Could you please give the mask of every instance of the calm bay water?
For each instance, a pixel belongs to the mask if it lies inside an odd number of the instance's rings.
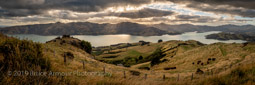
[[[85,40],[91,42],[92,45],[97,47],[98,46],[106,46],[114,44],[123,43],[130,43],[137,42],[141,40],[152,42],[156,42],[160,39],[164,40],[162,41],[175,40],[185,40],[183,41],[190,40],[194,40],[199,41],[206,44],[209,44],[217,42],[230,43],[234,43],[232,42],[238,43],[242,43],[246,41],[238,40],[232,40],[222,41],[211,39],[206,39],[205,36],[211,34],[215,33],[219,33],[219,31],[213,31],[211,32],[198,33],[196,32],[189,32],[178,35],[171,35],[153,36],[136,36],[124,34],[112,35],[100,35],[96,36],[92,35],[72,35],[72,36],[81,40]],[[31,40],[35,42],[39,42],[44,43],[57,37],[58,37],[57,35],[51,36],[45,36],[30,34],[16,34],[12,35],[7,35],[10,36],[15,37],[20,39],[24,39]]]

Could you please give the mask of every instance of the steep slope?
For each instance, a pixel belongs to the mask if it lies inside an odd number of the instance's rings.
[[[0,80],[1,78],[0,84],[3,85],[19,84],[23,85],[28,84],[67,84],[67,83],[71,84],[75,84],[67,79],[56,77],[58,76],[45,76],[45,74],[40,72],[44,72],[53,71],[52,68],[51,61],[49,61],[47,57],[43,55],[43,49],[41,44],[30,41],[24,40],[20,40],[13,38],[8,37],[4,35],[0,34]],[[67,82],[62,82],[65,81]]]

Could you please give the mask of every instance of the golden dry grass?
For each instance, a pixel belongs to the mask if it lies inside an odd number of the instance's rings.
[[[253,69],[255,65],[244,65],[248,63],[253,63],[255,54],[255,44],[249,44],[245,47],[241,44],[229,44],[219,43],[207,45],[199,45],[194,41],[169,41],[167,42],[153,44],[150,46],[139,46],[131,47],[127,49],[117,49],[111,51],[125,51],[118,54],[124,57],[130,55],[126,53],[131,50],[134,50],[141,53],[148,54],[153,51],[160,46],[167,55],[163,59],[170,60],[151,67],[151,70],[143,70],[137,69],[142,66],[151,63],[147,62],[132,66],[130,68],[118,66],[101,62],[94,59],[93,60],[93,56],[78,48],[68,44],[61,44],[52,42],[46,44],[42,44],[44,56],[51,62],[52,71],[61,72],[72,72],[76,71],[81,72],[103,72],[103,68],[105,67],[105,71],[113,75],[99,76],[93,75],[79,76],[75,75],[67,76],[63,77],[70,82],[76,82],[72,84],[89,85],[171,85],[184,85],[191,84],[189,85],[198,84],[209,85],[218,78],[225,78],[225,76],[232,75],[231,73],[237,69],[241,69],[241,72],[249,72],[249,69]],[[216,58],[216,61],[203,65],[204,66],[191,64],[200,60],[206,64],[207,58]],[[70,52],[74,55],[74,59],[68,59],[65,64],[63,54],[65,52]],[[201,68],[207,75],[201,75],[195,74],[197,68]],[[128,71],[132,70],[142,73],[138,76],[133,75]],[[167,50],[177,46],[180,43],[188,43],[189,45],[180,46],[171,50]],[[178,67],[174,70],[164,70],[165,67]],[[246,81],[244,84],[250,85],[254,84],[253,81]],[[208,74],[212,68],[213,70],[214,76]],[[83,65],[82,61],[85,61],[85,69],[83,69]],[[222,81],[216,80],[219,82],[228,82],[227,77],[226,80]],[[124,70],[126,74],[126,78],[124,78]],[[193,73],[193,81],[190,80]],[[239,78],[228,79],[231,80],[236,80]],[[59,84],[69,84],[67,83],[56,83]],[[163,79],[163,75],[165,75],[165,80]],[[60,82],[62,80],[54,79]],[[147,74],[146,80],[145,78],[145,74]],[[249,76],[248,76],[248,78],[254,78]],[[1,59],[1,53],[0,55],[0,61]],[[169,57],[171,54],[173,57]],[[175,53],[174,56],[172,53]],[[179,82],[178,80],[179,75]],[[232,68],[229,67],[232,66]]]
[[[207,69],[213,69],[214,72],[220,73],[225,72],[223,68],[231,65],[234,67],[238,66],[239,63],[245,63],[253,61],[251,56],[254,56],[254,51],[249,49],[251,47],[255,45],[249,45],[243,49],[241,44],[227,44],[219,43],[208,45],[203,46],[187,47],[179,47],[176,55],[172,58],[166,58],[170,60],[170,61],[159,64],[152,67],[152,70],[141,70],[136,68],[149,62],[145,63],[130,68],[122,67],[110,64],[103,63],[98,61],[91,58],[92,56],[83,51],[72,46],[67,44],[61,45],[54,43],[44,44],[45,53],[50,59],[52,62],[52,64],[56,71],[71,71],[78,70],[76,71],[97,72],[102,72],[105,65],[106,71],[112,73],[112,76],[101,77],[99,76],[84,76],[80,77],[76,76],[72,76],[66,77],[74,80],[80,84],[94,84],[92,85],[100,84],[123,85],[142,85],[146,84],[155,85],[178,84],[195,84],[202,79],[211,78],[211,75],[199,75],[195,74],[196,68],[200,68],[207,73]],[[72,52],[76,57],[65,65],[63,61],[62,53],[67,51]],[[210,64],[202,66],[197,65],[193,65],[192,62],[197,62],[195,61],[201,60],[202,62],[206,62],[208,58],[212,58],[210,57],[216,58],[216,61],[210,63]],[[169,48],[173,47],[177,43],[183,43],[183,41],[172,41],[168,42],[164,42],[161,46],[166,47],[164,48]],[[140,76],[134,76],[128,71],[135,70],[141,72]],[[164,70],[163,68],[171,66],[175,66],[178,68],[175,70]],[[86,61],[85,69],[83,70],[81,60]],[[225,50],[227,54],[222,56],[221,48]],[[124,77],[123,71],[127,72],[126,73],[126,78],[122,78]],[[193,81],[191,81],[191,76],[193,72]],[[167,79],[163,80],[163,75],[165,75]],[[138,49],[138,47],[128,48],[131,49]],[[146,73],[147,75],[147,79],[144,79]],[[179,82],[177,80],[179,74]],[[56,58],[54,57],[54,50]],[[228,71],[232,69],[227,68]]]

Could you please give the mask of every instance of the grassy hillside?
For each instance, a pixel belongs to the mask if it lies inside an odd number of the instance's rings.
[[[70,41],[77,41],[74,39],[65,39],[61,38],[53,42],[49,42],[44,44],[36,43],[25,40],[19,40],[0,35],[0,61],[1,79],[0,84],[53,84],[55,85],[62,84],[108,85],[142,85],[146,84],[155,85],[166,85],[173,84],[182,85],[193,84],[208,85],[223,84],[243,84],[250,85],[254,84],[254,66],[255,44],[253,43],[240,44],[234,43],[230,44],[220,43],[205,45],[196,41],[170,41],[158,43],[151,43],[148,45],[136,45],[125,48],[124,43],[122,48],[113,48],[109,51],[107,50],[99,55],[93,56],[85,50],[70,43]],[[52,76],[8,76],[8,70],[23,70],[60,72],[65,73],[73,72],[76,74]],[[112,64],[105,61],[114,61],[117,60],[121,60],[121,61],[131,65],[131,67],[125,67]],[[109,58],[104,57],[111,55],[118,55],[117,57]],[[138,59],[138,61],[134,60],[131,59]]]
[[[255,76],[254,78],[255,74],[255,65],[254,63],[250,63],[248,64],[242,65],[234,68],[223,73],[218,76],[214,76],[203,80],[198,83],[201,85],[254,85],[255,81],[254,83]]]
[[[42,72],[51,71],[52,69],[51,61],[45,56],[44,57],[42,45],[38,43],[34,43],[31,41],[24,40],[20,40],[13,38],[7,37],[1,34],[0,35],[0,69],[1,71],[0,76],[0,80],[1,80],[0,84],[4,85],[5,84],[24,84],[22,85],[29,84],[69,84],[73,82],[69,82],[67,79],[56,77],[58,76],[37,76],[37,74],[28,73],[31,72]]]
[[[168,76],[175,76],[179,74],[185,78],[191,76],[193,72],[195,75],[198,69],[202,70],[205,76],[210,75],[217,74],[225,71],[226,70],[230,69],[233,67],[252,62],[255,60],[251,57],[254,56],[254,50],[251,49],[254,48],[254,44],[250,44],[244,47],[244,45],[242,44],[230,44],[218,43],[214,43],[216,44],[207,45],[196,48],[177,54],[171,58],[168,61],[152,67],[152,69],[158,70],[159,72],[164,73],[170,73],[172,74]],[[170,68],[172,67],[176,67],[176,69],[170,70],[165,70],[166,68]],[[208,60],[214,58],[216,60]]]
[[[187,83],[192,83],[196,84],[196,82],[192,82],[195,81],[199,81],[200,83],[201,78],[211,78],[211,76],[216,75],[224,75],[221,73],[226,73],[226,71],[232,71],[236,70],[231,68],[236,68],[241,67],[242,64],[245,64],[250,63],[255,60],[251,57],[254,56],[254,43],[244,44],[231,43],[233,44],[218,43],[207,45],[205,45],[196,41],[170,41],[161,43],[157,43],[161,49],[165,56],[161,58],[159,63],[157,65],[151,66],[151,62],[137,63],[130,68],[134,68],[132,69],[146,68],[144,67],[150,68],[149,72],[151,72],[147,75],[150,75],[155,78],[159,78],[162,79],[162,75],[163,75],[167,76],[166,80],[168,80],[172,83],[177,80],[179,75],[180,80],[190,80],[193,74],[193,81],[186,82]],[[200,73],[196,70],[201,69]],[[174,83],[181,84],[183,83],[176,82]],[[143,72],[147,70],[142,70]]]

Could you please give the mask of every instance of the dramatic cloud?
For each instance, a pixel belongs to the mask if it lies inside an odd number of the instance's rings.
[[[255,1],[253,0],[167,0],[172,2],[181,4],[185,4],[190,8],[195,8],[193,9],[209,12],[220,13],[234,15],[239,15],[245,17],[255,17]]]
[[[149,24],[165,23],[170,24],[186,24],[184,23],[193,24],[215,25],[222,24],[251,24],[255,25],[255,0],[0,0],[0,25],[15,25],[36,24],[60,22],[66,23],[71,22],[83,22],[108,23],[132,22],[136,23]]]
[[[212,22],[217,20],[217,18],[210,17],[206,16],[202,16],[192,15],[179,15],[175,17],[177,18],[173,21],[188,21],[194,23],[203,23]]]
[[[240,7],[248,9],[255,9],[255,4],[254,6],[255,2],[254,0],[192,0],[194,1],[208,4],[213,5],[227,5],[236,7]]]
[[[239,15],[245,17],[255,17],[255,10],[251,9],[238,8],[227,6],[228,5],[220,6],[207,5],[201,4],[190,4],[186,6],[188,7],[195,8],[195,9],[208,12],[212,12],[220,14],[226,14],[235,15]]]
[[[166,16],[174,14],[174,12],[170,11],[159,10],[155,9],[145,8],[140,10],[127,12],[119,13],[112,13],[108,15],[113,16],[124,17],[129,18],[142,18],[155,17],[159,17]]]
[[[0,16],[19,16],[34,15],[44,13],[45,11],[57,9],[60,10],[69,10],[79,12],[94,12],[101,11],[109,7],[115,6],[113,7],[124,6],[137,6],[145,4],[151,3],[151,0],[1,0],[0,3],[0,8],[1,6],[0,13],[1,11]]]
[[[240,7],[250,9],[255,9],[255,1],[253,0],[168,0],[166,1],[171,1],[175,3],[197,3],[195,4],[201,3],[199,4],[203,3],[211,5],[227,5],[236,7]]]
[[[65,19],[75,20],[76,19],[86,19],[96,17],[114,16],[116,17],[133,18],[141,18],[156,17],[160,17],[165,16],[174,15],[175,13],[171,11],[167,11],[155,9],[147,8],[141,8],[143,9],[135,10],[119,12],[104,12],[88,13],[82,13],[70,11],[64,10],[60,10],[50,11],[47,16],[46,14],[45,16],[58,18]]]

